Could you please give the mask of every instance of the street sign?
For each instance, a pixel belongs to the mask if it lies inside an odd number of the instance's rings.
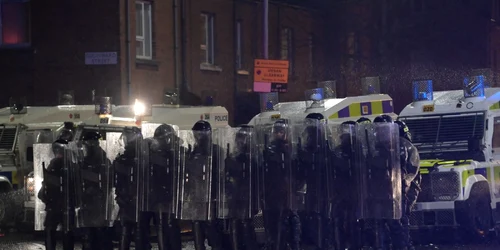
[[[285,69],[289,70],[289,61],[285,60],[269,60],[259,59],[255,59],[254,62],[254,67],[257,68],[266,68]]]
[[[85,64],[88,65],[112,65],[117,64],[118,60],[118,57],[117,52],[86,52],[85,55]]]
[[[283,83],[287,83],[288,79],[289,61],[285,60],[270,60],[256,59],[254,62],[254,82],[260,82]]]
[[[254,79],[254,81],[259,82],[267,82],[278,83],[282,83],[286,84],[288,81],[288,69],[272,68],[255,68]]]

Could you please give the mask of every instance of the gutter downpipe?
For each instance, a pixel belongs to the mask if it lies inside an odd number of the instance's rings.
[[[238,33],[238,29],[237,24],[238,21],[237,16],[237,0],[233,0],[233,34],[235,34],[235,36],[233,36],[234,40],[233,46],[234,46],[234,75],[233,96],[233,114],[234,114],[238,113],[236,112],[238,105],[237,97],[238,93],[238,69],[239,71],[238,64],[238,40],[241,37],[237,37]],[[235,122],[236,124],[236,117],[233,116],[232,120],[234,124]]]
[[[181,18],[181,29],[180,27],[181,33],[181,70],[182,84],[181,88],[183,89],[183,92],[189,92],[190,90],[189,85],[187,84],[186,53],[187,40],[186,35],[186,6],[185,0],[180,0]]]
[[[130,0],[124,0],[125,2],[125,12],[126,25],[125,29],[126,35],[126,57],[125,55],[126,61],[127,86],[127,90],[128,98],[127,103],[130,103],[132,98],[131,75],[131,42],[130,21],[130,16],[131,12],[130,7]],[[122,99],[122,104],[126,103]]]
[[[175,0],[172,2],[173,12],[173,23],[174,37],[173,35],[174,43],[173,57],[174,61],[174,77],[176,92],[179,99],[177,104],[181,104],[181,93],[182,89],[181,88],[182,86],[181,79],[179,79],[180,74],[179,73],[180,69],[179,68],[179,64],[178,60],[179,58],[178,54],[179,50],[179,44],[178,40],[179,36],[178,17],[179,17],[178,12],[178,1],[180,0]]]

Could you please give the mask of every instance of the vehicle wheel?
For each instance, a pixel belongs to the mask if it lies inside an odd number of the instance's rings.
[[[6,207],[6,202],[2,197],[0,194],[0,226],[4,224],[5,217],[7,208]]]
[[[483,241],[487,239],[490,231],[493,227],[493,217],[491,208],[490,203],[489,190],[484,191],[484,187],[480,186],[474,186],[471,191],[471,195],[468,201],[469,205],[469,225],[467,225],[467,230],[473,241]]]

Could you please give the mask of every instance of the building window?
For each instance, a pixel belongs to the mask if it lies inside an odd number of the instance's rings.
[[[309,70],[312,77],[314,77],[314,62],[315,58],[314,54],[315,48],[315,42],[314,35],[310,33],[308,41],[309,45]]]
[[[152,7],[150,2],[138,1],[136,3],[136,58],[141,59],[152,59]]]
[[[27,45],[30,43],[29,8],[29,0],[0,0],[0,45],[4,46]]]
[[[236,59],[237,69],[242,69],[242,60],[243,54],[242,47],[242,21],[237,21],[236,26]]]
[[[214,15],[205,13],[202,13],[200,17],[201,25],[201,38],[200,49],[201,63],[213,65],[214,63]]]
[[[293,70],[293,31],[291,28],[285,27],[287,28],[282,28],[281,33],[281,37],[280,41],[281,45],[280,47],[281,60],[288,60],[289,62],[289,73],[291,74]]]

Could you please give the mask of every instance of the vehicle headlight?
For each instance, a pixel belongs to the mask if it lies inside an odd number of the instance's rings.
[[[439,201],[452,201],[458,198],[460,194],[460,188],[461,190],[459,173],[454,171],[448,172],[435,172],[431,173],[431,190],[434,200]]]
[[[146,110],[146,105],[138,100],[136,98],[134,106],[134,112],[135,116],[141,116],[145,114]]]

